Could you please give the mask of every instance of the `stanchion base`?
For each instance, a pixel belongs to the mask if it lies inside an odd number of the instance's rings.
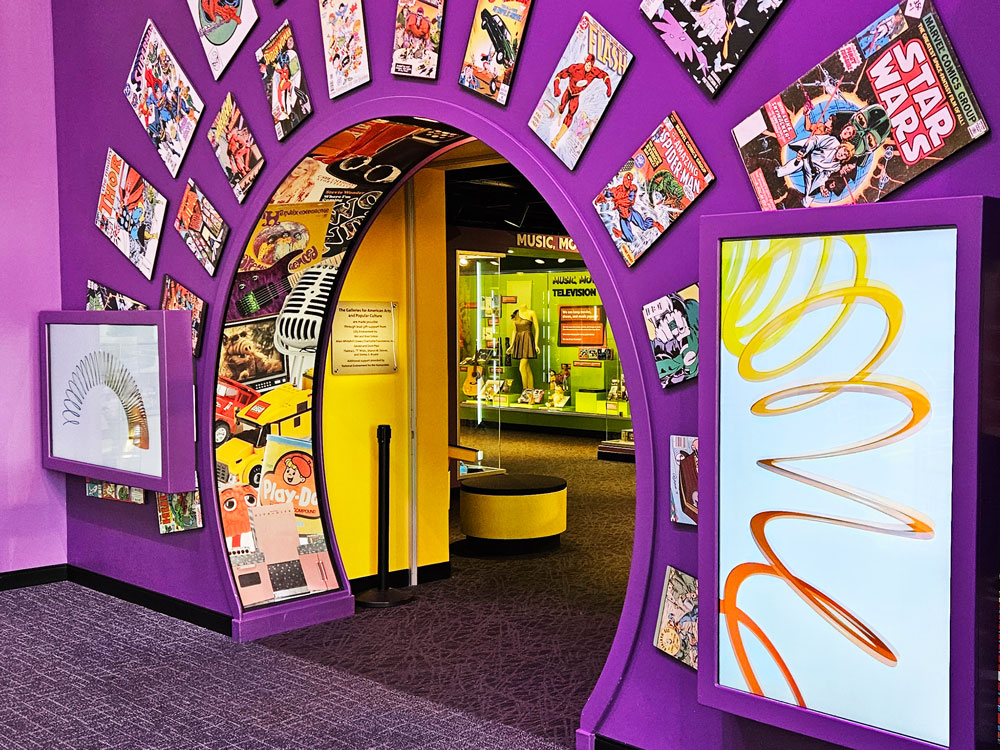
[[[391,588],[384,590],[373,588],[355,595],[356,606],[370,608],[385,608],[402,605],[413,601],[415,597],[414,590],[407,588]]]

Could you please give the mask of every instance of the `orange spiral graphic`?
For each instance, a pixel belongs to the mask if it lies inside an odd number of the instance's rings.
[[[723,348],[737,358],[737,373],[746,381],[769,381],[793,372],[825,348],[841,330],[859,303],[873,306],[885,314],[886,325],[872,353],[847,376],[817,380],[782,389],[758,399],[749,409],[754,416],[775,417],[807,410],[846,392],[893,399],[907,406],[908,414],[897,424],[876,435],[822,451],[757,460],[758,467],[882,513],[889,519],[885,522],[793,511],[763,511],[750,519],[750,533],[766,562],[743,562],[728,572],[719,604],[737,664],[751,693],[764,696],[744,644],[744,629],[754,636],[773,659],[799,706],[806,707],[806,701],[785,660],[769,637],[737,602],[742,584],[753,576],[774,576],[783,582],[837,632],[873,658],[891,667],[898,662],[894,650],[876,630],[844,605],[791,571],[769,542],[766,531],[767,524],[784,519],[822,523],[874,533],[928,540],[935,534],[932,520],[911,508],[890,499],[832,479],[788,466],[792,462],[830,458],[875,450],[908,438],[923,427],[932,411],[928,394],[917,384],[905,379],[875,374],[878,367],[888,357],[902,329],[904,314],[902,302],[891,289],[868,278],[868,243],[863,235],[820,238],[819,259],[805,295],[787,301],[788,291],[803,262],[804,248],[817,239],[798,238],[723,243],[720,332]],[[814,343],[784,365],[761,371],[753,365],[755,357],[782,342],[806,315],[817,310],[839,306],[839,313]],[[837,247],[849,249],[854,261],[854,277],[846,282],[826,282]]]

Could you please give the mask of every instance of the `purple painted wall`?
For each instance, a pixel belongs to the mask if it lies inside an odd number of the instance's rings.
[[[0,224],[7,232],[0,244],[0,255],[9,302],[0,308],[0,355],[8,385],[0,402],[4,412],[3,467],[0,471],[0,572],[66,563],[65,483],[62,475],[41,468],[37,328],[37,313],[44,309],[60,309],[58,209],[55,108],[53,86],[52,17],[48,3],[4,3],[0,9],[0,80],[4,81],[4,98],[8,105],[0,113]]]
[[[638,1],[592,0],[585,7],[637,55],[605,119],[575,171],[570,174],[527,127],[528,118],[584,6],[577,3],[539,3],[533,12],[509,106],[505,110],[460,89],[456,81],[475,4],[450,0],[446,16],[440,78],[435,83],[394,78],[388,74],[395,2],[368,0],[366,11],[374,82],[334,102],[327,101],[316,1],[296,0],[275,8],[268,0],[257,0],[262,19],[220,82],[213,82],[186,8],[175,0],[153,0],[140,4],[96,0],[54,8],[61,206],[62,292],[66,308],[83,308],[85,279],[92,277],[155,305],[163,272],[170,274],[210,301],[206,346],[198,367],[199,421],[208,429],[223,298],[239,251],[266,199],[284,175],[312,145],[355,121],[378,115],[403,114],[437,117],[478,137],[501,152],[536,184],[575,238],[605,301],[629,381],[637,442],[637,527],[630,582],[618,635],[602,678],[582,717],[583,729],[642,747],[821,747],[816,743],[697,704],[694,674],[653,650],[652,635],[665,565],[697,572],[697,536],[669,524],[667,435],[697,429],[697,384],[685,384],[664,393],[658,384],[640,313],[641,304],[697,280],[698,215],[756,210],[756,202],[730,135],[730,127],[886,10],[889,0],[857,0],[830,14],[828,0],[790,1],[722,94],[711,102],[693,84],[637,10]],[[159,538],[152,509],[84,499],[80,482],[69,481],[69,562],[222,611],[236,611],[211,492],[206,497],[206,530]],[[589,203],[608,179],[669,111],[678,111],[719,180],[633,269],[626,269]],[[92,224],[106,147],[112,146],[168,196],[170,224],[186,178],[193,177],[234,227],[216,279],[208,278],[170,226],[166,226],[153,282],[146,281]],[[177,179],[171,179],[120,91],[147,15],[151,15],[206,102],[206,114]],[[288,16],[299,44],[316,111],[300,129],[279,144],[273,134],[252,52]],[[939,10],[990,122],[1000,124],[1000,100],[992,96],[996,62],[990,30],[1000,23],[996,0],[939,0]],[[233,90],[262,146],[268,166],[243,207],[238,206],[206,141],[207,126],[228,90]],[[993,192],[1000,173],[1000,144],[990,135],[894,195],[895,200]],[[211,454],[206,433],[198,450],[203,487],[210,490]]]

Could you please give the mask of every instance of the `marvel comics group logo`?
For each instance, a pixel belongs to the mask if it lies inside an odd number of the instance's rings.
[[[579,28],[582,32],[589,28],[589,20],[586,14],[582,18],[579,24]]]

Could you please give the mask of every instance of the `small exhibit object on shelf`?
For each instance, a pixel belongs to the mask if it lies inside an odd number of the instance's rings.
[[[59,311],[39,313],[41,368],[43,467],[127,486],[170,492],[193,490],[195,479],[194,389],[190,313],[175,311],[80,312]]]
[[[695,669],[698,669],[698,579],[677,569],[668,565],[665,575],[654,640],[654,646],[662,652]]]

